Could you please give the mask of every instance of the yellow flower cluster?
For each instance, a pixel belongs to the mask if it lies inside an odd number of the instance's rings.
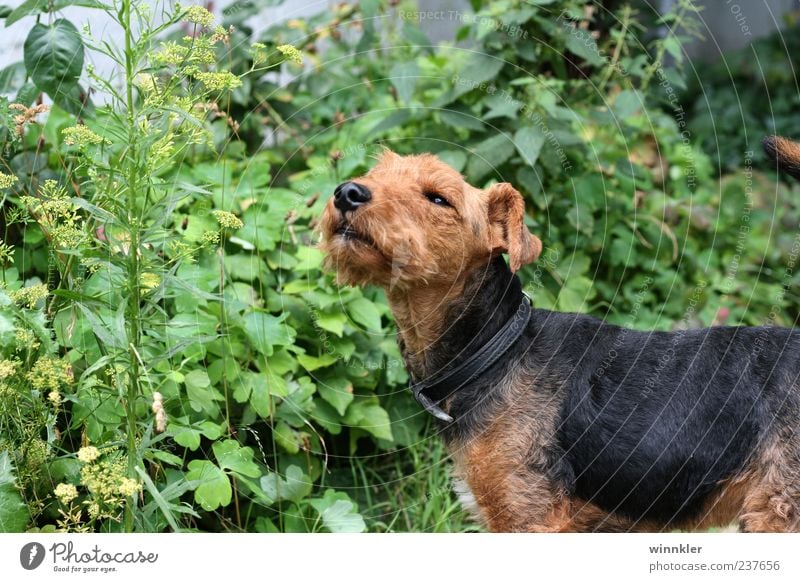
[[[292,45],[285,44],[277,46],[277,50],[288,60],[297,64],[303,64],[303,57],[302,52]]]
[[[183,17],[184,20],[205,27],[210,27],[214,21],[214,15],[205,8],[201,6],[194,5],[189,7]]]
[[[108,141],[89,129],[86,125],[81,124],[71,127],[66,128],[62,131],[65,145],[74,146],[84,149],[90,145],[99,145]]]
[[[18,180],[17,176],[13,175],[10,175],[0,172],[0,189],[8,188],[14,185]]]
[[[130,497],[142,489],[141,483],[124,475],[126,470],[124,459],[105,460],[84,465],[81,470],[81,482],[85,485],[96,501],[108,505],[121,504],[124,498]]]
[[[45,215],[48,219],[53,220],[56,218],[72,218],[75,208],[73,203],[64,187],[59,185],[55,180],[46,180],[40,189],[40,197],[25,196],[21,197],[21,201],[25,204],[34,215]]]
[[[214,52],[212,40],[204,37],[193,38],[187,37],[183,40],[188,44],[186,45],[172,41],[161,43],[161,50],[153,56],[153,60],[158,64],[166,64],[181,65],[193,63],[208,64],[212,64],[216,62],[216,56]],[[191,66],[183,70],[188,74],[197,70],[197,66]]]
[[[268,53],[266,45],[262,43],[253,43],[251,46],[251,51],[254,65],[258,65],[267,62],[268,58]]]
[[[27,374],[26,377],[31,384],[33,388],[44,392],[45,390],[56,391],[63,385],[71,385],[73,380],[72,370],[69,362],[49,356],[45,356],[38,360]]]
[[[161,283],[161,278],[158,274],[154,273],[147,272],[140,275],[140,284],[142,288],[148,291],[152,290],[158,287]]]
[[[101,453],[96,447],[92,446],[88,446],[80,448],[77,454],[78,459],[83,463],[90,463],[94,461],[100,457]]]
[[[48,443],[41,439],[37,438],[27,443],[24,449],[24,453],[25,465],[32,471],[36,472],[40,471],[42,466],[48,459],[50,455],[50,449]]]
[[[220,71],[218,72],[199,72],[194,75],[206,88],[212,91],[218,91],[229,90],[241,86],[242,82],[236,75],[228,71]]]
[[[17,367],[19,363],[19,360],[12,360],[4,359],[0,361],[0,380],[3,380],[12,376],[16,373]]]
[[[86,237],[85,233],[72,223],[67,223],[55,226],[50,233],[53,244],[56,248],[73,249],[77,248]]]
[[[225,228],[238,229],[243,227],[244,225],[242,221],[232,213],[220,210],[214,210],[212,213],[221,227]]]
[[[13,263],[14,259],[13,255],[14,247],[15,246],[7,244],[5,241],[0,241],[0,264],[7,263]]]
[[[157,81],[154,75],[150,74],[140,73],[134,80],[134,84],[141,90],[147,93],[155,92],[159,89]]]
[[[78,494],[77,488],[73,485],[65,483],[61,483],[56,486],[54,491],[55,495],[61,503],[65,505],[77,498]]]
[[[49,292],[46,284],[38,284],[28,287],[24,287],[11,292],[10,295],[11,299],[18,305],[33,309],[40,300],[44,299],[48,296]]]
[[[48,399],[54,407],[58,408],[62,401],[62,396],[60,392],[56,390],[52,390],[48,395]]]
[[[118,487],[118,492],[124,497],[130,497],[137,494],[142,489],[142,485],[137,481],[128,477],[124,477],[121,481]]]
[[[27,207],[29,211],[44,228],[49,235],[54,245],[59,248],[75,248],[86,238],[86,234],[79,228],[80,220],[75,206],[66,189],[53,180],[47,180],[40,189],[40,197],[25,196],[21,198],[22,203]],[[76,129],[86,126],[78,126],[70,129]],[[79,144],[78,140],[71,143]]]
[[[20,351],[24,349],[27,349],[32,351],[37,349],[41,345],[36,336],[32,330],[24,328],[18,328],[15,333],[15,337],[16,351]]]
[[[157,52],[153,57],[153,60],[158,64],[181,64],[187,61],[189,54],[189,48],[172,41],[164,43],[161,43],[161,51]]]
[[[215,231],[207,231],[202,234],[201,239],[201,244],[205,246],[210,246],[215,245],[219,243],[220,237],[219,232]]]

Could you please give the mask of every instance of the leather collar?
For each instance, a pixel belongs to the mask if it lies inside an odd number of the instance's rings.
[[[532,310],[530,298],[526,294],[515,312],[498,332],[485,344],[463,362],[454,368],[443,370],[419,382],[411,381],[410,388],[416,400],[429,413],[438,419],[448,423],[453,422],[453,418],[438,406],[459,389],[476,378],[500,359],[519,339],[525,330],[530,319]]]

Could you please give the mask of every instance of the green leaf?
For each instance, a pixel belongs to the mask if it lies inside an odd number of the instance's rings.
[[[339,311],[331,313],[317,312],[315,321],[317,326],[338,336],[342,337],[344,330],[344,326],[347,322],[347,316]]]
[[[350,315],[355,322],[360,324],[369,330],[376,331],[381,331],[381,316],[379,311],[373,302],[363,297],[359,297],[348,304],[347,309]]]
[[[322,498],[309,500],[310,505],[318,512],[324,527],[332,533],[359,533],[366,530],[366,525],[355,504],[345,493],[328,489]]]
[[[223,399],[212,386],[209,377],[206,371],[201,369],[194,369],[185,376],[185,383],[190,406],[195,410],[199,412],[203,411],[207,413],[211,416],[215,416],[219,409],[214,401]]]
[[[460,173],[467,163],[467,156],[462,150],[445,150],[447,151],[438,152],[437,155],[439,159]]]
[[[353,385],[346,377],[338,376],[321,379],[317,383],[317,390],[322,398],[327,402],[333,406],[340,415],[344,415],[347,408],[354,398],[353,391]]]
[[[167,521],[174,532],[180,532],[181,529],[173,514],[174,504],[170,504],[163,496],[151,479],[149,475],[141,468],[138,466],[134,468],[142,480],[145,486]]]
[[[243,315],[245,333],[250,341],[257,350],[266,356],[272,356],[275,345],[291,345],[296,335],[295,330],[284,322],[288,314],[277,317],[260,310],[255,310]]]
[[[94,105],[85,89],[80,84],[70,85],[66,91],[60,90],[50,94],[56,104],[65,111],[75,116],[90,117],[94,117],[95,111]]]
[[[311,372],[318,369],[332,365],[338,361],[338,357],[332,354],[328,354],[327,353],[316,357],[305,354],[297,354],[297,360],[307,371]]]
[[[632,116],[643,107],[643,100],[641,96],[637,91],[626,90],[619,93],[616,98],[613,107],[615,115],[622,121],[623,121]]]
[[[475,89],[487,91],[489,86],[488,81],[495,78],[503,67],[505,63],[503,59],[498,56],[494,56],[478,52],[473,52],[460,71],[456,80],[454,90],[451,95],[452,99]]]
[[[81,303],[75,303],[91,326],[91,328],[98,340],[106,346],[111,348],[124,349],[125,345],[125,336],[124,331],[114,327],[118,322],[110,316],[106,309],[102,309],[105,313],[105,319],[95,312],[89,307]]]
[[[212,511],[221,506],[227,506],[232,500],[232,489],[227,475],[212,462],[205,460],[192,460],[188,466],[189,470],[186,476],[187,480],[201,481],[194,493],[195,499],[205,511]]]
[[[296,454],[299,452],[302,441],[300,434],[283,421],[279,421],[276,425],[273,431],[273,435],[277,444],[291,454]]]
[[[225,470],[250,477],[255,478],[260,476],[261,472],[257,464],[253,460],[254,451],[248,447],[241,447],[238,441],[232,439],[228,439],[223,441],[217,442],[212,446],[213,451],[218,463],[219,467]]]
[[[500,133],[480,143],[475,149],[467,164],[467,175],[471,182],[477,182],[491,172],[496,172],[499,166],[506,161],[513,155],[515,148],[514,142],[505,134]]]
[[[451,107],[448,109],[444,109],[438,112],[438,114],[442,122],[452,127],[459,128],[463,128],[479,132],[483,131],[488,128],[482,119],[477,117],[468,108],[459,108]]]
[[[27,507],[23,501],[15,485],[15,479],[13,467],[8,450],[4,450],[0,455],[0,533],[16,533],[24,531],[29,521],[30,517]]]
[[[400,102],[404,104],[408,104],[412,98],[417,81],[417,77],[419,74],[419,67],[415,61],[410,60],[408,61],[399,61],[390,69],[389,76],[392,84],[396,89]]]
[[[24,63],[29,74],[38,87],[51,95],[66,94],[77,82],[83,68],[84,56],[84,47],[80,36],[73,24],[64,19],[58,19],[50,25],[38,23],[32,27],[24,44]]]
[[[368,132],[373,136],[398,126],[405,125],[411,117],[410,111],[407,109],[397,109],[399,110],[394,110],[383,118],[383,119],[372,127]]]
[[[586,277],[579,276],[570,278],[560,292],[557,299],[557,303],[559,311],[574,312],[583,312],[587,311],[588,301],[594,297],[595,293],[592,280]]]
[[[321,251],[314,247],[304,246],[300,246],[297,251],[296,256],[298,263],[293,267],[293,271],[300,272],[319,269],[322,263],[323,255]]]
[[[588,31],[579,28],[569,27],[566,31],[566,48],[572,53],[580,57],[591,65],[598,66],[603,63],[603,59],[600,54],[595,40]]]
[[[391,427],[391,422],[388,413],[378,404],[362,400],[353,404],[348,408],[346,416],[344,420],[346,424],[360,428],[368,432],[377,438],[391,441],[393,438]]]
[[[204,421],[195,425],[191,425],[185,424],[188,418],[177,419],[175,423],[170,423],[168,430],[178,444],[191,450],[197,450],[200,445],[200,439],[201,435],[211,440],[215,440],[219,438],[223,432],[220,426],[210,421]]]
[[[309,477],[305,475],[301,469],[294,465],[290,465],[286,471],[285,479],[275,472],[272,472],[262,477],[260,481],[261,488],[268,497],[276,501],[283,500],[287,500],[297,502],[308,496],[313,489],[313,485]]]
[[[536,162],[538,158],[545,140],[544,134],[539,126],[524,127],[517,131],[514,137],[514,144],[525,162],[529,165],[533,166]]]

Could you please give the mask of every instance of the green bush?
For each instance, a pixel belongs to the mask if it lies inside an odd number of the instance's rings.
[[[101,41],[63,20],[33,26],[24,61],[0,72],[8,99],[0,98],[4,232],[0,324],[0,526],[5,530],[152,531],[195,529],[207,531],[462,531],[471,529],[449,486],[446,454],[411,397],[385,299],[377,289],[338,288],[322,270],[313,226],[336,183],[366,170],[383,144],[403,153],[434,151],[479,187],[495,181],[512,181],[528,199],[529,227],[545,241],[545,254],[521,275],[539,307],[586,312],[645,329],[713,323],[761,323],[773,311],[775,323],[792,323],[794,301],[783,266],[793,241],[773,226],[776,206],[797,217],[790,193],[753,171],[715,183],[709,156],[685,136],[680,69],[664,65],[668,54],[680,64],[682,35],[645,42],[639,14],[625,4],[615,17],[582,0],[477,2],[452,43],[434,47],[420,29],[414,3],[367,1],[304,21],[275,26],[256,39],[244,24],[258,4],[233,5],[218,27],[200,8],[176,9],[164,24],[155,24],[145,6],[122,0],[120,18],[125,50],[109,55],[120,65],[120,78],[109,82],[60,52],[108,51]],[[659,22],[670,29],[693,31],[693,7],[685,0]],[[49,8],[28,2],[6,18],[21,18]],[[59,40],[54,60],[37,58],[47,38]],[[45,115],[39,94],[45,93],[56,103]]]

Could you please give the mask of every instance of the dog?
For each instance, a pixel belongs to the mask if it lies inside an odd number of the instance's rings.
[[[497,532],[608,532],[698,530],[735,523],[745,532],[800,532],[800,331],[777,327],[717,327],[670,332],[645,332],[616,326],[587,315],[555,312],[532,307],[515,272],[539,257],[543,243],[524,225],[524,199],[510,183],[497,183],[483,190],[469,185],[459,173],[431,154],[402,156],[386,150],[367,174],[338,185],[319,222],[326,267],[344,284],[382,286],[397,325],[399,343],[415,397],[436,419],[454,462],[454,473],[464,503],[489,530]],[[781,169],[800,179],[800,144],[772,136],[763,142],[766,151]]]

